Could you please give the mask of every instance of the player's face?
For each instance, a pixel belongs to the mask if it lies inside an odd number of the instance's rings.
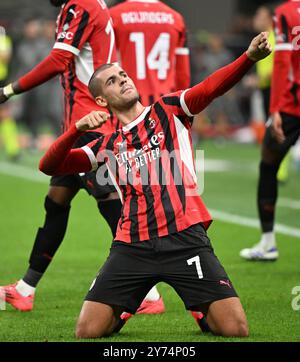
[[[255,30],[255,31],[259,32],[264,31],[268,31],[272,25],[272,15],[269,10],[265,6],[261,6],[257,11],[253,19],[253,26]]]
[[[107,103],[110,108],[115,109],[119,111],[130,109],[139,99],[139,95],[137,90],[132,80],[128,76],[124,70],[118,66],[113,66],[100,73],[99,80],[101,83],[102,94]]]
[[[52,5],[56,7],[58,7],[65,3],[67,0],[49,0]]]

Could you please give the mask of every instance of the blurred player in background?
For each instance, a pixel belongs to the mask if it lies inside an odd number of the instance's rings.
[[[274,51],[271,55],[260,62],[257,63],[256,67],[258,79],[258,86],[261,91],[263,98],[263,102],[265,115],[265,119],[268,120],[270,113],[270,105],[271,83],[273,70],[274,58]],[[269,6],[264,5],[258,8],[254,17],[254,30],[258,32],[265,31],[269,31],[269,37],[268,39],[273,49],[274,49],[275,45],[275,30],[273,26],[273,9]],[[277,175],[278,181],[283,183],[287,181],[288,177],[288,173],[290,157],[288,153],[281,163]]]
[[[141,103],[146,106],[157,100],[161,95],[188,88],[190,84],[190,73],[189,50],[186,46],[186,29],[184,19],[179,13],[160,1],[154,0],[128,0],[109,9],[113,22],[115,32],[117,49],[120,63],[134,82],[139,91]],[[162,313],[165,308],[157,288],[153,287],[149,292],[137,312]]]
[[[14,64],[12,73],[15,78],[19,78],[30,71],[32,67],[44,59],[41,53],[44,41],[42,34],[42,23],[40,19],[35,16],[25,19],[22,29],[22,39],[17,44],[14,54],[13,62]],[[29,132],[29,148],[34,151],[37,148],[39,127],[43,118],[44,118],[39,104],[40,98],[39,96],[41,87],[36,87],[22,94],[19,98],[20,99],[21,111],[18,117],[20,124],[24,124]],[[50,45],[53,46],[53,36]],[[54,102],[58,103],[58,97]],[[50,54],[48,51],[46,55]],[[59,120],[61,123],[61,116]]]
[[[96,105],[88,90],[88,82],[95,69],[104,63],[116,61],[115,40],[111,19],[104,0],[49,0],[53,6],[62,6],[57,19],[56,39],[54,46],[49,55],[30,71],[16,81],[0,89],[0,103],[3,103],[15,94],[23,93],[46,82],[57,75],[61,75],[61,81],[64,91],[64,114],[63,127],[65,131],[77,120],[93,110],[108,110]],[[15,284],[4,287],[6,295],[6,301],[16,308],[22,311],[30,311],[33,307],[35,289],[64,238],[67,226],[71,202],[80,189],[84,188],[96,199],[99,210],[108,223],[114,236],[120,215],[121,205],[117,192],[113,186],[98,186],[95,173],[87,173],[82,176],[74,175],[51,178],[49,191],[44,204],[46,215],[43,227],[38,229],[29,262],[29,267],[23,278]],[[82,136],[74,147],[81,147],[99,136],[99,129]],[[111,118],[101,130],[101,134],[112,133],[116,128],[116,122]]]
[[[258,86],[261,91],[263,98],[264,111],[266,121],[269,117],[270,99],[271,86],[271,82],[273,69],[274,55],[274,51],[270,56],[264,59],[256,64],[256,70],[257,76]],[[260,6],[257,10],[253,20],[253,26],[254,30],[259,32],[263,31],[267,31],[269,34],[268,39],[274,50],[275,43],[275,32],[273,28],[273,13],[271,8],[266,6]]]
[[[289,150],[296,142],[300,134],[300,70],[299,66],[300,62],[300,2],[291,0],[276,8],[275,13],[275,29],[276,41],[271,91],[270,117],[263,143],[258,188],[258,208],[262,234],[260,242],[251,248],[243,249],[239,254],[244,258],[248,260],[277,260],[279,256],[274,230],[275,211],[278,191],[278,182],[276,176],[281,162],[284,158]]]
[[[20,149],[18,139],[17,128],[14,120],[11,115],[10,106],[8,105],[2,105],[0,108],[0,137],[4,146],[5,152],[7,156],[10,160],[15,160],[19,157]],[[12,55],[12,42],[9,36],[7,35],[4,27],[0,26],[0,87],[2,87],[6,84],[8,76],[9,70],[9,65]]]

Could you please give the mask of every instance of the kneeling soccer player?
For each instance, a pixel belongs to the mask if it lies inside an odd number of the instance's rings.
[[[184,302],[186,309],[206,315],[207,328],[213,333],[224,336],[248,337],[248,328],[245,314],[239,299],[224,269],[215,255],[206,231],[212,220],[198,193],[190,133],[193,116],[201,111],[215,98],[223,94],[239,81],[255,62],[266,57],[271,51],[265,32],[253,39],[247,51],[232,63],[216,72],[201,83],[187,90],[165,95],[149,107],[145,107],[138,101],[139,95],[134,84],[123,69],[116,65],[106,64],[96,70],[89,83],[89,89],[98,105],[109,107],[122,123],[122,129],[110,135],[100,137],[81,149],[72,149],[73,144],[82,133],[103,124],[109,116],[103,112],[93,112],[81,119],[52,145],[40,162],[40,170],[47,174],[55,175],[85,172],[102,167],[101,164],[105,161],[123,202],[122,213],[115,238],[108,258],[93,283],[86,297],[77,323],[76,334],[77,338],[95,338],[109,335],[119,330],[126,321],[120,317],[124,311],[134,314],[149,289],[158,282],[166,282],[174,288]]]

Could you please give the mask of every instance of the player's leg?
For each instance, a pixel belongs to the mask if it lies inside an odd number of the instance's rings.
[[[36,286],[40,279],[47,269],[51,261],[62,242],[64,238],[67,227],[71,202],[77,193],[79,189],[77,185],[73,183],[71,187],[51,185],[49,191],[45,199],[44,205],[45,211],[45,218],[44,225],[38,229],[29,262],[29,268],[23,280],[30,285]],[[51,183],[55,183],[53,179]],[[60,181],[58,179],[57,185]]]
[[[276,260],[279,255],[276,244],[274,229],[275,213],[278,194],[278,184],[277,175],[279,166],[291,147],[296,142],[299,137],[300,131],[300,119],[286,114],[282,114],[283,128],[286,139],[283,144],[279,144],[274,138],[269,127],[267,128],[262,148],[262,154],[259,171],[258,189],[257,196],[257,202],[258,210],[262,233],[260,242],[251,248],[243,249],[239,254],[244,258],[248,260],[259,260],[263,261],[270,260]]]
[[[38,229],[29,260],[29,267],[23,277],[15,284],[3,287],[6,294],[6,301],[16,308],[22,311],[30,311],[33,307],[34,296],[36,287],[50,264],[52,259],[63,240],[67,226],[71,201],[79,190],[78,186],[72,176],[60,177],[52,178],[50,188],[48,194],[45,199],[44,206],[46,212],[45,217],[44,225]],[[66,186],[61,186],[63,184]]]
[[[206,320],[209,327],[212,333],[216,335],[220,335],[226,337],[247,337],[249,334],[247,319],[239,298],[237,297],[232,297],[224,299],[215,301],[210,304],[206,313]]]
[[[155,252],[151,241],[147,241],[134,244],[128,244],[123,242],[113,241],[109,256],[93,282],[86,297],[77,323],[76,334],[77,338],[95,338],[109,335],[120,330],[127,320],[119,317],[123,311],[134,314],[149,289],[157,282],[156,273],[158,269],[158,263],[155,259]]]
[[[85,301],[83,305],[77,322],[75,334],[77,338],[98,338],[111,335],[113,333],[118,332],[122,328],[126,321],[119,318],[123,310],[121,307],[113,306],[97,302],[89,301]]]
[[[114,191],[107,194],[98,195],[97,199],[97,203],[98,209],[100,213],[106,221],[110,228],[112,233],[113,237],[115,237],[119,220],[121,216],[122,203],[121,202],[118,193]]]
[[[117,193],[109,176],[107,180],[109,184],[104,186],[100,186],[97,179],[97,173],[92,172],[81,176],[84,187],[90,195],[91,194],[97,201],[98,209],[110,227],[113,237],[115,237],[118,223],[121,216],[122,205],[118,193]],[[163,300],[158,291],[155,285],[147,294],[144,300],[138,309],[137,314],[159,314],[165,311]]]
[[[165,255],[164,262],[164,278],[166,282],[173,286],[176,291],[183,301],[187,310],[192,311],[192,315],[203,332],[210,332],[224,336],[248,336],[248,331],[246,318],[234,288],[225,270],[215,255],[209,239],[203,227],[199,223],[183,231],[176,234],[170,235],[162,240],[162,248]],[[221,306],[223,306],[223,315],[220,314]],[[205,315],[206,322],[203,317]]]

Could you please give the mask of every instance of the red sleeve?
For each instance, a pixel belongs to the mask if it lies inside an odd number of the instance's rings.
[[[69,130],[59,137],[51,146],[40,161],[39,166],[40,171],[48,175],[74,174],[82,172],[87,172],[91,171],[92,167],[91,161],[86,152],[82,148],[76,149],[71,149],[73,145],[78,138],[82,133],[77,130],[74,124]]]
[[[68,1],[65,6],[64,10],[58,25],[55,44],[54,45],[54,49],[58,49],[67,50],[77,56],[78,56],[85,43],[88,41],[96,26],[93,19],[97,16],[101,16],[102,14],[99,15],[98,8],[101,5],[95,2],[96,7],[93,11],[83,4],[79,5],[82,0],[78,0],[74,1]],[[92,0],[87,2],[92,3]]]
[[[274,63],[272,77],[271,88],[270,111],[271,114],[280,111],[281,107],[280,101],[285,98],[282,96],[286,89],[287,83],[291,62],[293,47],[290,37],[290,28],[286,16],[282,12],[280,7],[276,11],[274,19],[274,24],[276,36],[276,41],[274,57]]]
[[[80,50],[88,39],[94,28],[92,16],[88,11],[76,3],[70,2],[67,3],[61,16],[61,21],[59,22],[58,31],[56,35],[56,40],[53,49],[50,54],[31,71],[19,79],[18,83],[20,90],[18,88],[18,93],[23,92],[35,87],[64,72],[74,57],[79,55]]]
[[[182,30],[181,35],[178,46],[175,50],[176,60],[175,59],[176,69],[175,73],[176,81],[176,90],[180,90],[189,88],[191,79],[190,68],[190,64],[189,49],[186,43],[187,39],[186,38],[186,28],[184,22],[182,18]]]
[[[272,76],[271,89],[270,112],[271,114],[280,111],[281,107],[280,101],[283,99],[282,95],[285,91],[291,62],[291,51],[282,51],[278,52],[275,48],[274,60],[274,64]]]
[[[28,73],[21,77],[18,81],[19,86],[21,92],[24,92],[39,85],[40,85],[59,74],[64,72],[68,65],[72,60],[74,56],[71,52],[66,51],[57,49],[53,49],[49,55],[34,68]]]
[[[191,76],[190,71],[190,65],[189,56],[188,54],[182,55],[178,55],[177,53],[176,58],[176,90],[180,90],[185,89],[190,87]]]
[[[245,53],[233,62],[217,71],[207,78],[202,82],[188,90],[182,93],[181,100],[182,107],[187,115],[192,116],[200,112],[207,107],[212,100],[224,94],[230,89],[242,78],[255,62],[253,61]]]

